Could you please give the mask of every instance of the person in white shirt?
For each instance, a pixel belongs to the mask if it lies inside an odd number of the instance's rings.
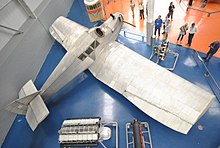
[[[141,20],[143,18],[144,20],[144,7],[143,2],[140,2],[139,4],[140,16]]]
[[[190,48],[192,41],[192,40],[194,36],[194,35],[197,31],[197,26],[196,28],[195,23],[192,23],[190,27],[188,39],[188,43],[185,45],[188,45]]]
[[[168,33],[169,33],[171,27],[170,20],[168,19],[165,27],[164,34],[164,41],[166,41],[168,37]]]
[[[167,25],[168,20],[168,16],[167,15],[163,21],[163,30],[164,30],[162,34],[165,34],[165,28]]]
[[[135,4],[133,0],[130,0],[130,6],[132,11],[132,15],[134,19],[134,12]]]

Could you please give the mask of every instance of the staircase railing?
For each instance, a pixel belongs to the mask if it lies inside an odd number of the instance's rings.
[[[210,71],[209,70],[207,66],[204,62],[202,58],[200,56],[198,52],[194,50],[194,52],[193,57],[199,67],[203,70],[204,74],[204,75],[206,78],[210,86],[217,98],[220,103],[220,88],[214,77]]]

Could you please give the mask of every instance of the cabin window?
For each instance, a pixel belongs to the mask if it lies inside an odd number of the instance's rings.
[[[83,61],[85,60],[87,56],[83,53],[78,57],[78,58]]]
[[[93,49],[90,47],[84,52],[89,55],[89,54],[93,52]]]
[[[99,42],[95,40],[91,45],[92,48],[94,49],[99,46],[100,43]]]

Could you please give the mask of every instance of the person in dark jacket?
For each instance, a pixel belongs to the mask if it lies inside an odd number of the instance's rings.
[[[217,40],[215,41],[212,43],[211,43],[209,47],[210,47],[210,48],[207,54],[206,53],[206,57],[201,57],[206,61],[204,62],[208,62],[211,58],[218,50],[220,46],[220,42]]]
[[[173,4],[173,2],[171,2],[169,8],[169,13],[167,15],[169,19],[171,16],[171,20],[173,20],[173,14],[175,7]]]
[[[189,0],[188,5],[188,6],[192,6],[193,0]]]

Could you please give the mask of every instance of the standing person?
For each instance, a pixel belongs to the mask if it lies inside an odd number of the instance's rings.
[[[193,0],[189,0],[188,5],[188,6],[192,6]]]
[[[165,28],[167,24],[168,20],[168,16],[166,16],[163,22],[163,30],[164,30],[162,34],[166,33],[165,32]]]
[[[146,2],[146,17],[148,17],[148,2]]]
[[[168,37],[168,33],[169,33],[171,26],[169,18],[168,20],[165,27],[164,33],[165,33],[164,37],[164,41],[166,41]]]
[[[195,23],[192,23],[190,27],[188,39],[188,43],[185,45],[188,45],[190,48],[192,41],[192,40],[194,36],[194,35],[197,31],[197,26],[196,28]]]
[[[162,21],[161,16],[160,14],[157,19],[155,21],[155,29],[154,34],[155,36],[158,29],[158,36],[160,36],[160,29],[162,25]]]
[[[109,4],[111,0],[108,0],[107,4]],[[115,0],[113,1],[116,2]]]
[[[206,61],[204,62],[208,62],[211,58],[218,50],[220,46],[220,42],[217,40],[215,41],[212,43],[211,43],[209,47],[210,47],[210,48],[207,54],[206,53],[206,57],[201,57]]]
[[[169,13],[167,15],[169,19],[171,16],[171,20],[173,20],[173,14],[175,7],[173,4],[173,2],[171,2],[169,8],[168,7]]]
[[[130,0],[130,5],[132,12],[132,16],[134,19],[134,12],[135,4],[133,0]]]
[[[144,20],[144,6],[142,0],[139,4],[140,16],[141,20],[143,18]]]
[[[185,23],[184,25],[180,27],[180,31],[179,35],[177,39],[177,43],[180,39],[180,43],[181,43],[183,38],[186,34],[186,32],[188,29],[188,23]]]

